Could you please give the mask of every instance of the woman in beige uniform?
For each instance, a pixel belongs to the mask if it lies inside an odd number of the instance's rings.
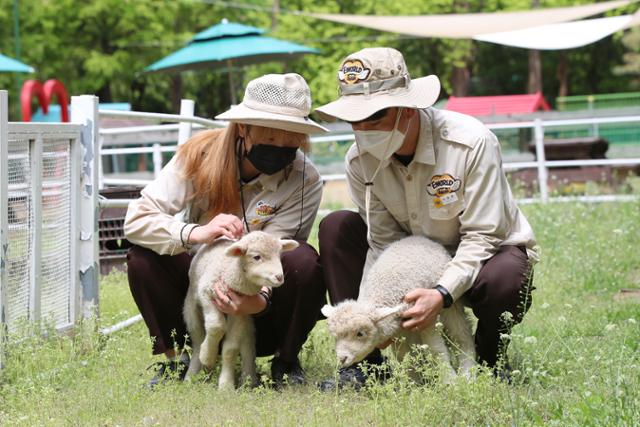
[[[304,373],[298,361],[298,353],[315,323],[326,297],[316,250],[306,243],[321,199],[322,183],[316,169],[299,149],[308,147],[308,134],[327,131],[307,118],[311,108],[310,91],[304,79],[296,74],[264,75],[248,83],[242,103],[216,118],[230,121],[227,128],[200,132],[185,143],[156,179],[141,191],[141,197],[130,205],[125,222],[125,234],[133,246],[128,255],[128,276],[132,294],[149,329],[153,342],[153,354],[166,354],[167,361],[158,363],[158,371],[149,384],[154,385],[168,378],[183,378],[189,357],[183,352],[186,330],[182,317],[182,307],[189,283],[188,273],[191,257],[188,252],[192,245],[209,243],[222,236],[237,238],[247,231],[260,230],[300,241],[300,247],[282,255],[285,283],[270,293],[267,288],[256,296],[247,296],[229,291],[228,296],[222,293],[220,284],[216,305],[225,313],[255,315],[257,356],[274,355],[271,366],[272,379],[279,385],[286,374],[290,383],[304,383]]]

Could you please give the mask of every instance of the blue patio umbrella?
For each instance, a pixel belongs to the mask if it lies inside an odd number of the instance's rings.
[[[14,72],[31,73],[35,71],[33,68],[17,60],[8,57],[4,55],[0,54],[0,71],[5,72]]]
[[[318,54],[319,50],[287,41],[264,36],[265,31],[255,27],[229,22],[225,19],[219,24],[213,26],[199,33],[183,48],[148,66],[144,71],[151,72],[178,72],[186,70],[228,68],[232,103],[235,103],[231,67],[274,61],[283,61],[298,57],[305,54]]]

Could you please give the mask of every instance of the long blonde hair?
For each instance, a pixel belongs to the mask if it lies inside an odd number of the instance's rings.
[[[211,218],[221,213],[232,213],[237,211],[240,206],[238,175],[238,165],[235,151],[238,134],[238,124],[230,123],[225,129],[216,129],[202,131],[190,138],[184,145],[180,146],[177,152],[177,161],[182,171],[184,178],[191,181],[194,187],[194,194],[192,199],[208,199],[207,217]]]

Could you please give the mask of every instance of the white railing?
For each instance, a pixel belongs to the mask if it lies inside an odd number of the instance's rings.
[[[537,169],[537,177],[539,197],[520,200],[525,203],[554,201],[585,200],[592,201],[619,200],[626,200],[630,198],[624,195],[616,196],[563,197],[549,197],[548,184],[549,169],[568,167],[593,166],[627,166],[640,165],[640,158],[629,158],[582,160],[546,160],[544,148],[544,135],[545,129],[570,126],[597,126],[605,124],[633,123],[640,122],[640,116],[621,116],[619,117],[610,117],[546,120],[536,119],[532,121],[505,123],[494,123],[485,125],[492,130],[529,129],[533,130],[536,153],[536,160],[527,162],[507,162],[503,164],[504,170]],[[130,154],[153,153],[154,165],[154,176],[158,175],[163,166],[162,161],[162,153],[173,152],[177,149],[176,145],[163,145],[156,143],[151,147],[105,148],[101,154],[110,156]],[[311,137],[312,144],[330,142],[353,141],[354,137],[352,133],[344,132]],[[127,179],[102,178],[101,182],[105,185],[146,185],[150,180],[139,179],[135,180]],[[346,179],[344,174],[323,175],[325,181]],[[117,132],[125,132],[127,128],[118,130],[106,129],[100,131],[101,135],[113,134]],[[220,126],[220,122],[209,121],[196,123],[208,126]],[[163,115],[158,115],[158,117],[170,117],[174,120],[180,120],[185,116]],[[140,117],[156,117],[148,112],[143,115],[136,113],[128,113]],[[157,127],[152,131],[162,131],[162,127]],[[122,111],[117,115],[126,116]]]
[[[12,330],[22,319],[50,324],[60,331],[71,329],[81,318],[97,314],[98,298],[98,256],[97,189],[98,175],[93,162],[99,154],[97,131],[97,98],[93,96],[72,97],[71,112],[72,123],[9,123],[8,118],[8,91],[0,90],[0,352],[0,367],[2,367],[6,332]]]

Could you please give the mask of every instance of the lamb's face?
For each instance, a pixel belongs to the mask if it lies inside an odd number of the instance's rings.
[[[284,284],[284,275],[281,260],[281,252],[295,249],[298,245],[297,241],[281,239],[260,231],[256,231],[246,235],[241,239],[226,249],[226,255],[239,257],[245,278],[250,282],[259,287],[265,286],[270,287],[276,287]]]
[[[340,366],[350,366],[364,359],[383,339],[376,324],[378,313],[375,308],[360,304],[355,301],[345,301],[334,307],[325,306],[322,311],[327,318],[329,331],[336,341],[337,360]]]

